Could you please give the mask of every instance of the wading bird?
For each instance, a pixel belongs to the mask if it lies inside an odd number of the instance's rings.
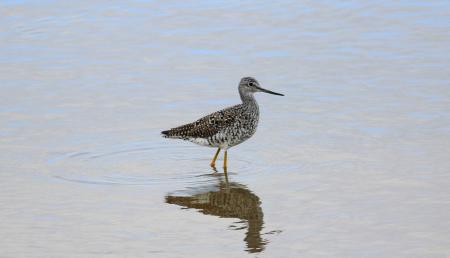
[[[276,95],[284,96],[285,95],[261,88],[257,80],[251,77],[245,77],[241,79],[238,88],[242,103],[213,113],[201,118],[194,122],[170,129],[162,132],[163,137],[168,138],[181,139],[189,141],[200,145],[218,148],[210,164],[214,169],[216,160],[221,149],[225,150],[223,167],[226,173],[227,165],[227,151],[228,149],[241,143],[250,138],[256,131],[259,118],[259,110],[258,105],[253,95],[256,92],[263,92]]]

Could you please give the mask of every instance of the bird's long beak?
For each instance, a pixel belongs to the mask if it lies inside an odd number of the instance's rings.
[[[275,95],[284,96],[283,94],[278,93],[268,90],[264,89],[260,87],[257,87],[257,89],[261,91],[262,92],[263,92]]]

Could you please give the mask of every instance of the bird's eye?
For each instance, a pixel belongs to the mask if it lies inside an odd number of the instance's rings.
[[[249,82],[248,85],[252,87],[254,86],[254,83],[253,82]]]

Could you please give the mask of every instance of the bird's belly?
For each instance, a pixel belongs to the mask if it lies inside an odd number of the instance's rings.
[[[209,138],[210,146],[217,147],[225,149],[232,147],[241,143],[250,138],[256,131],[256,126],[250,126],[243,127],[239,126],[236,126],[224,129],[224,130]]]
[[[188,139],[188,140],[193,143],[203,146],[204,146],[217,147],[212,145],[211,145],[209,141],[207,140],[209,139],[203,138],[192,138],[194,137]]]

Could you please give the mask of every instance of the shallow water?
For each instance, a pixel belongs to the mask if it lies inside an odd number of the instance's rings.
[[[319,1],[252,2],[228,1],[225,5],[218,2],[137,1],[125,3],[96,2],[4,1],[0,5],[0,199],[0,248],[2,257],[362,257],[450,257],[450,85],[450,3],[446,1]],[[237,84],[241,76],[255,76],[265,88],[283,93],[286,97],[258,94],[261,116],[258,131],[253,138],[229,151],[229,169],[227,179],[220,168],[216,173],[208,166],[215,150],[180,141],[160,138],[160,131],[197,119],[201,116],[239,102]]]

